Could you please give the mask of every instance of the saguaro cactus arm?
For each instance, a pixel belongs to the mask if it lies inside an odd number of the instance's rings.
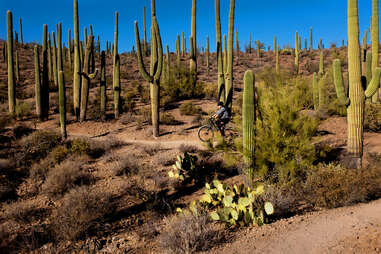
[[[337,96],[341,104],[346,106],[349,105],[350,101],[346,93],[343,80],[341,68],[341,63],[339,59],[335,59],[333,63],[333,74],[335,87]]]
[[[373,76],[366,90],[365,91],[365,97],[368,98],[372,97],[377,91],[379,87],[380,77],[381,72],[381,68],[377,67],[375,70],[375,71],[373,74]]]
[[[153,77],[150,76],[145,67],[142,55],[140,39],[139,34],[139,30],[137,21],[135,21],[135,35],[137,52],[138,64],[140,72],[143,77],[147,82],[152,83],[153,81]]]
[[[162,73],[163,63],[163,51],[162,42],[160,34],[159,27],[155,16],[153,20],[154,31],[156,39],[158,55],[158,64],[157,69],[154,75],[154,79],[159,81]]]

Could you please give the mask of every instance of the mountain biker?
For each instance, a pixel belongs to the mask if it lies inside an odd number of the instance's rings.
[[[225,106],[223,102],[218,102],[217,107],[218,105],[218,111],[214,114],[211,116],[216,120],[216,124],[222,136],[225,136],[225,126],[230,120],[230,118],[228,110]]]

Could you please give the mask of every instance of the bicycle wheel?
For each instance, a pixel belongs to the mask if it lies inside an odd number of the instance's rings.
[[[211,140],[213,138],[214,134],[213,130],[211,126],[206,125],[201,127],[200,127],[198,131],[198,135],[199,139],[203,142],[207,142]]]

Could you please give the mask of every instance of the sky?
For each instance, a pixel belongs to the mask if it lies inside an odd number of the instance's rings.
[[[251,33],[252,41],[259,40],[272,48],[275,35],[281,48],[287,45],[294,47],[295,30],[301,35],[303,48],[305,36],[309,39],[310,26],[313,28],[313,41],[316,48],[321,37],[326,47],[333,43],[341,46],[342,40],[347,40],[347,27],[346,22],[347,0],[250,0],[236,0],[235,13],[235,28],[237,28],[239,42],[241,49],[249,43],[249,33]],[[143,7],[147,6],[147,33],[151,24],[150,7],[150,0],[79,0],[79,16],[80,38],[83,39],[83,29],[92,24],[95,36],[100,35],[102,50],[106,45],[106,40],[113,41],[115,22],[115,11],[119,12],[119,52],[130,51],[135,42],[134,27],[134,20],[138,21],[141,36],[143,36]],[[73,37],[73,0],[0,0],[0,39],[6,39],[6,11],[11,9],[13,16],[13,29],[19,31],[19,19],[22,18],[24,42],[33,42],[42,43],[43,24],[47,24],[49,33],[54,31],[57,23],[62,21],[63,35],[63,40],[67,46],[68,34],[68,29],[71,29]],[[163,45],[168,44],[171,52],[175,51],[175,43],[177,34],[183,32],[187,38],[188,50],[191,25],[192,0],[156,0],[156,9]],[[214,0],[197,0],[197,43],[200,48],[206,46],[206,37],[209,36],[211,52],[216,50],[215,15]],[[371,13],[371,0],[359,0],[359,13],[361,37],[364,31],[369,29]],[[221,16],[222,34],[227,33],[230,0],[221,0]]]

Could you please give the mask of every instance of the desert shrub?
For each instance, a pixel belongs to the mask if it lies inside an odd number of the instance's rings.
[[[311,138],[316,132],[319,121],[301,113],[300,115],[300,110],[306,106],[306,102],[297,102],[303,93],[300,90],[298,85],[289,85],[279,82],[272,85],[258,88],[259,107],[259,116],[256,123],[256,135],[255,142],[256,150],[255,157],[256,164],[255,175],[273,179],[274,182],[283,181],[290,181],[305,167],[310,167],[316,158],[315,150],[311,142]]]
[[[12,220],[21,223],[29,223],[37,219],[41,216],[43,215],[43,209],[38,208],[35,201],[31,200],[27,200],[25,201],[20,201],[4,206],[4,218],[8,220]]]
[[[328,164],[330,165],[318,165],[307,171],[307,177],[304,183],[304,195],[308,202],[315,206],[332,208],[366,201],[372,199],[381,197],[381,169],[374,167],[366,168],[358,170],[352,170],[346,169],[338,165]]]
[[[88,140],[89,139],[83,138],[75,138],[71,143],[71,153],[78,155],[84,155],[89,154],[91,150],[90,148],[90,144]]]
[[[88,185],[94,180],[91,175],[82,168],[84,162],[77,158],[73,159],[69,159],[60,164],[56,166],[48,172],[45,183],[43,184],[42,189],[43,193],[44,193],[50,197],[57,197],[62,195],[68,191],[76,186],[84,185]]]
[[[139,110],[139,114],[141,115],[140,121],[141,119],[142,123],[146,123],[150,125],[152,124],[152,116],[151,109],[149,108],[143,108]]]
[[[183,115],[201,115],[203,112],[202,108],[199,106],[193,105],[192,102],[187,102],[182,104],[181,105],[179,109],[182,116]]]
[[[32,107],[31,106],[28,102],[17,100],[16,101],[15,116],[20,119],[24,119],[26,117],[30,116],[32,111]]]
[[[125,95],[121,97],[121,104],[122,112],[133,112],[135,109],[136,103],[134,99],[136,98],[136,91],[133,89],[129,89],[125,94]]]
[[[218,88],[217,83],[204,83],[203,86],[203,91],[206,99],[213,100],[217,99],[218,95]]]
[[[165,153],[159,153],[156,155],[156,159],[159,164],[160,165],[165,166],[169,166],[174,164],[176,160],[172,155],[169,155]]]
[[[185,152],[190,153],[195,153],[199,150],[198,147],[197,147],[193,145],[185,144],[181,144],[179,148],[180,152],[185,153]]]
[[[199,211],[195,214],[191,212],[182,213],[166,220],[164,230],[160,237],[160,246],[171,253],[181,254],[180,253],[188,254],[207,250],[215,244],[220,236],[218,230],[215,230],[209,220],[208,215],[205,211]]]
[[[69,154],[69,151],[66,146],[62,145],[54,148],[49,156],[53,157],[55,163],[58,164],[65,160]]]
[[[33,164],[33,165],[30,169],[29,174],[30,178],[35,182],[39,181],[40,180],[45,180],[47,174],[52,167],[53,169],[56,164],[56,161],[50,157],[46,157],[38,162],[38,163]]]
[[[31,134],[34,130],[28,127],[23,124],[17,124],[12,130],[13,136],[15,139],[19,139],[24,136]]]
[[[377,132],[381,132],[381,104],[366,103],[365,112],[365,118],[364,129],[367,131]]]
[[[101,220],[107,214],[112,212],[111,196],[103,191],[102,191],[84,186],[72,190],[64,196],[62,204],[57,210],[53,218],[53,229],[58,239],[69,240],[74,240],[85,236],[89,229],[94,226],[97,220]]]
[[[38,161],[43,158],[47,156],[50,151],[61,142],[61,136],[57,133],[49,131],[37,131],[24,138],[20,142],[23,148],[23,158],[24,162],[31,161]]]
[[[162,148],[160,144],[158,143],[159,144],[151,145],[143,145],[142,147],[143,151],[147,153],[148,155],[153,156],[159,152]]]
[[[177,125],[181,123],[182,122],[177,121],[173,115],[169,113],[165,113],[167,112],[160,114],[160,123],[164,124],[165,125]]]
[[[111,170],[115,176],[128,175],[132,173],[137,173],[142,165],[136,160],[136,156],[131,154],[127,154],[129,155],[123,156],[124,157],[119,156],[112,161],[111,166]]]

